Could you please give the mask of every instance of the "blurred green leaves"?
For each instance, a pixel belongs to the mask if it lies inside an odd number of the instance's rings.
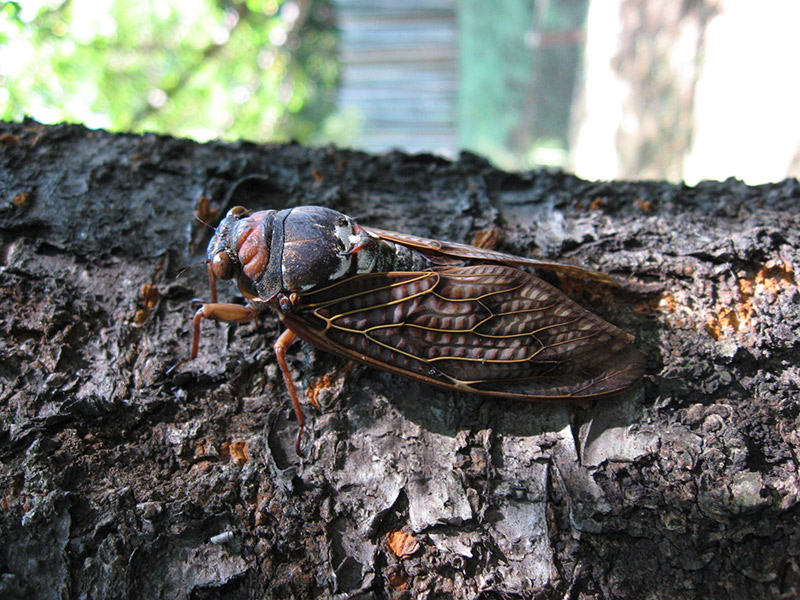
[[[328,0],[27,0],[23,2],[0,2],[0,119],[17,121],[27,114],[43,122],[71,121],[118,131],[153,131],[203,140],[214,138],[313,142],[333,108],[339,73],[336,52],[337,37]]]

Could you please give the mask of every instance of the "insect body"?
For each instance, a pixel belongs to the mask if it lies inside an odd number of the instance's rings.
[[[212,285],[212,303],[203,305],[195,314],[193,347],[188,361],[197,356],[200,324],[204,318],[232,323],[250,321],[267,306],[274,308],[287,329],[273,346],[299,423],[298,448],[304,425],[304,418],[285,358],[286,348],[298,337],[329,352],[442,387],[489,395],[529,400],[581,399],[614,395],[632,386],[643,373],[643,355],[632,346],[633,337],[578,305],[554,287],[519,267],[556,270],[607,281],[607,276],[581,268],[509,255],[464,245],[360,226],[346,215],[324,207],[308,206],[278,211],[268,210],[251,213],[239,206],[231,209],[218,227],[207,249]],[[216,303],[215,278],[235,279],[249,306]]]

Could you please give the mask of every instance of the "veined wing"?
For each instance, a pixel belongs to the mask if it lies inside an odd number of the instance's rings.
[[[612,285],[619,285],[615,280],[606,274],[576,266],[550,261],[521,257],[505,253],[479,248],[469,245],[420,237],[408,234],[368,227],[363,227],[369,232],[385,240],[405,245],[427,255],[440,255],[478,262],[490,261],[512,266],[524,266],[555,271],[564,272],[577,277],[586,278]]]
[[[284,315],[285,324],[302,338],[328,351],[441,386],[477,393],[535,400],[592,397],[616,394],[639,380],[644,366],[643,355],[632,346],[632,337],[583,308],[544,281],[520,269],[500,264],[481,264],[464,267],[448,267],[432,271],[362,274],[301,295],[292,312]]]

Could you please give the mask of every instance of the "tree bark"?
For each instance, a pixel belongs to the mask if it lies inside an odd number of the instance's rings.
[[[152,135],[136,136],[30,122],[0,125],[1,316],[0,423],[0,597],[75,598],[774,598],[800,595],[798,454],[800,313],[796,270],[800,260],[800,186],[795,179],[754,188],[733,180],[688,187],[657,182],[587,182],[559,172],[503,173],[471,154],[452,162],[428,155],[380,155],[294,145],[203,144]],[[478,231],[499,228],[504,234],[497,249],[521,255],[547,257],[614,274],[622,287],[562,278],[558,285],[586,307],[634,335],[648,358],[648,374],[630,394],[584,406],[514,402],[450,392],[344,361],[298,343],[289,352],[295,380],[323,403],[319,411],[306,404],[305,458],[294,455],[296,424],[271,348],[281,329],[276,318],[239,326],[204,324],[199,358],[168,377],[167,369],[188,355],[193,298],[209,299],[205,266],[181,269],[202,259],[210,231],[192,216],[202,197],[212,200],[200,216],[213,226],[233,188],[236,202],[260,209],[318,203],[345,212],[364,224],[436,238],[471,242]],[[240,302],[235,289],[221,287],[221,297]]]

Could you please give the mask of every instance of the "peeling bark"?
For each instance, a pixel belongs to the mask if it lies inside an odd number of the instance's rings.
[[[202,144],[151,135],[136,136],[30,122],[0,125],[1,361],[0,373],[0,597],[267,598],[277,597],[426,598],[774,598],[800,595],[798,451],[800,311],[796,272],[800,261],[800,186],[796,180],[752,188],[733,180],[688,187],[656,182],[588,182],[557,172],[502,173],[470,154],[453,163],[427,155],[367,154],[294,145]],[[568,279],[557,283],[579,302],[634,335],[648,358],[648,375],[627,396],[586,406],[529,404],[458,394],[339,360],[300,344],[291,348],[290,364],[299,383],[316,394],[324,409],[307,408],[306,458],[294,455],[296,424],[270,347],[280,331],[275,318],[243,326],[204,325],[200,357],[171,378],[164,372],[189,352],[192,298],[209,298],[205,269],[179,270],[203,257],[205,230],[194,225],[193,210],[203,195],[218,209],[234,181],[258,173],[236,200],[259,208],[321,203],[356,217],[364,224],[457,241],[471,241],[478,231],[499,227],[506,235],[499,249],[518,254],[553,258],[615,274],[627,282],[619,290]],[[236,301],[236,290],[222,287],[223,297]]]

